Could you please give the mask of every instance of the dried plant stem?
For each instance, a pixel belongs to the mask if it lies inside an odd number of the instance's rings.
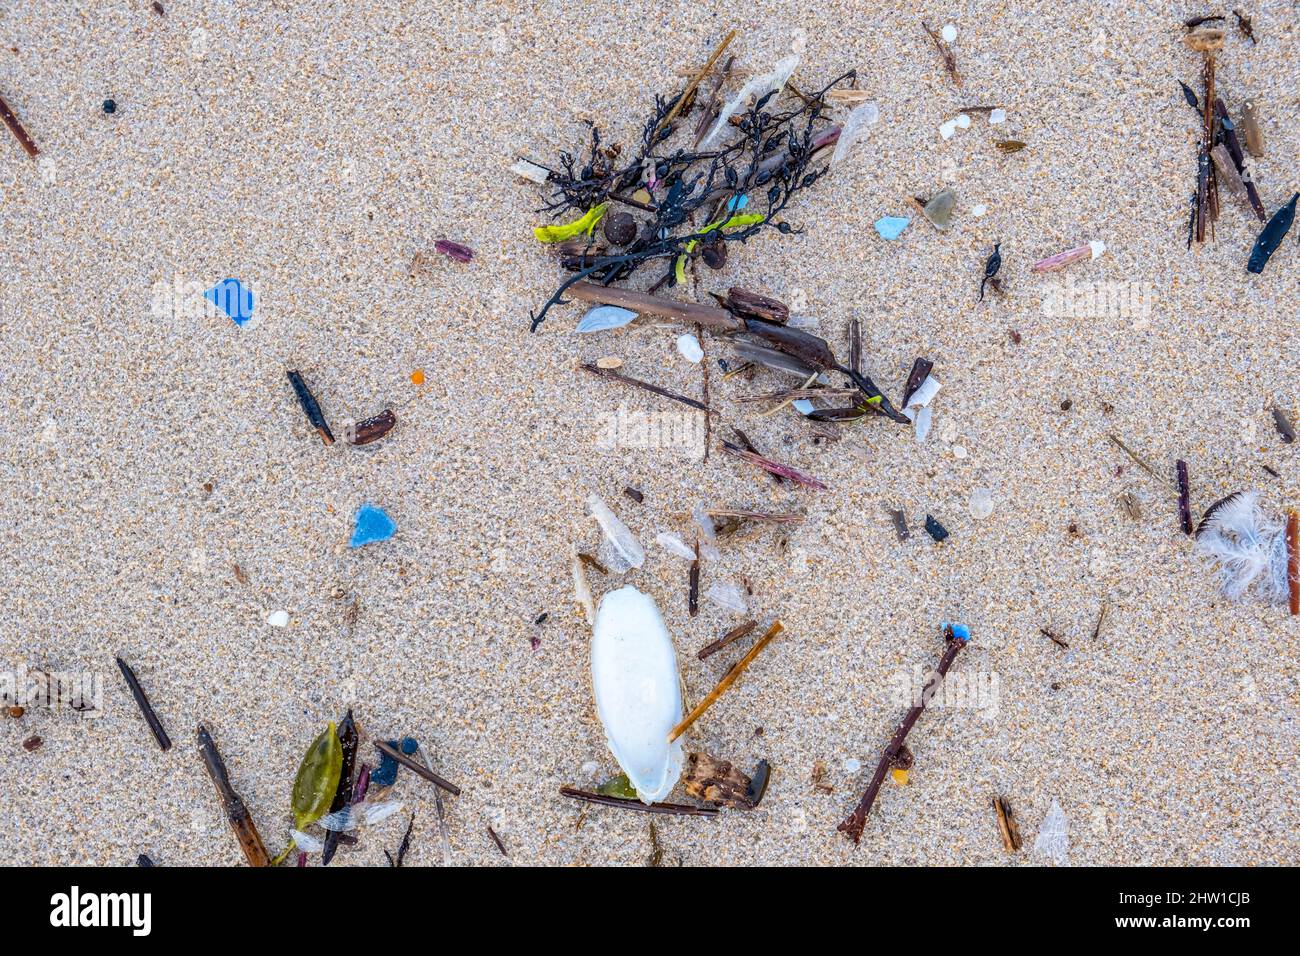
[[[1004,797],[996,796],[991,799],[997,815],[999,830],[1006,852],[1016,852],[1022,847],[1022,840],[1019,828],[1010,805]]]
[[[659,132],[673,120],[682,108],[691,98],[700,83],[709,73],[715,63],[720,57],[735,36],[736,31],[732,29],[714,51],[705,64],[694,76],[669,112],[658,122],[649,138],[651,143],[656,142]]]
[[[1190,493],[1188,469],[1187,463],[1179,458],[1176,462],[1176,471],[1178,495],[1178,506],[1181,530],[1187,535],[1192,535],[1194,530],[1190,507]]]
[[[794,513],[772,513],[753,511],[741,509],[708,509],[706,513],[712,517],[732,517],[755,521],[782,524],[794,524],[802,522],[805,518],[804,514]]]
[[[957,68],[955,55],[949,45],[944,41],[939,33],[931,29],[926,22],[922,21],[922,26],[931,39],[935,47],[943,58],[945,67],[955,86],[959,87],[963,84]]]
[[[115,659],[148,726],[163,752],[169,750],[172,746],[172,742],[132,669],[119,655]]]
[[[754,619],[741,624],[729,631],[722,637],[706,646],[697,653],[697,659],[703,661],[713,654],[750,633],[759,625]]]
[[[36,158],[40,152],[36,145],[3,98],[0,96],[0,117],[31,158]]]
[[[1158,472],[1135,452],[1128,447],[1125,443],[1112,433],[1107,436],[1109,440],[1129,456],[1131,460],[1150,475],[1163,483],[1168,480]]]
[[[929,690],[943,680],[960,650],[966,645],[967,641],[953,636],[949,629],[945,652],[938,666],[936,676],[929,681],[923,691],[921,702],[912,707],[896,730],[886,748],[867,788],[854,810],[839,825],[837,829],[848,834],[855,844],[859,843],[870,811],[887,772],[891,768],[903,749],[906,737],[925,708]]]
[[[668,743],[676,740],[725,693],[769,643],[784,630],[782,622],[776,621],[742,658],[733,665],[713,689],[668,735]]]
[[[694,323],[725,332],[744,331],[745,324],[725,309],[693,303],[684,303],[647,293],[621,288],[608,287],[591,283],[584,280],[575,283],[567,288],[564,293],[567,297],[591,303],[612,305],[638,312],[675,320],[688,324]]]
[[[615,380],[631,385],[700,410],[712,415],[717,414],[705,404],[697,400],[686,397],[641,380],[623,374],[613,369],[605,369],[590,363],[584,363],[579,367],[583,370],[598,376]]]
[[[603,795],[563,785],[559,790],[562,796],[591,803],[648,813],[697,816],[716,816],[719,812],[717,808],[692,806],[679,804],[657,803],[645,804],[638,800]]]
[[[790,467],[776,462],[754,453],[745,450],[729,442],[723,442],[722,446],[725,452],[749,462],[774,475],[785,478],[803,486],[818,490],[826,490],[827,486],[819,480]]]

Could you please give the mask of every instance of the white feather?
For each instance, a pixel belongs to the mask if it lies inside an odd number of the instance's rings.
[[[1282,524],[1265,513],[1259,506],[1258,492],[1245,492],[1220,505],[1204,522],[1196,541],[1195,552],[1208,559],[1217,569],[1223,593],[1231,599],[1240,599],[1253,587],[1258,595],[1271,603],[1284,602],[1287,596],[1285,542]]]

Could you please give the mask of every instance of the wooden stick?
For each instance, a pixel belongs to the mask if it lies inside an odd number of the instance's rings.
[[[688,324],[697,323],[716,330],[727,332],[744,331],[745,323],[724,309],[692,303],[679,302],[655,295],[622,288],[607,287],[582,280],[565,289],[564,296],[591,303],[615,305],[629,310],[675,320]]]
[[[597,804],[650,813],[698,816],[717,816],[718,808],[698,807],[688,805],[661,803],[644,804],[640,800],[607,796],[563,785],[559,790],[562,796]]]
[[[40,151],[3,98],[0,96],[0,117],[31,158],[36,158]]]
[[[201,723],[197,729],[197,737],[201,756],[226,813],[228,821],[249,865],[255,867],[266,867],[271,865],[271,860],[245,804],[231,786],[227,769],[211,736]]]
[[[784,630],[782,623],[776,620],[745,655],[732,666],[715,687],[668,735],[668,744],[674,742],[704,713],[717,701],[720,697],[740,676],[750,664],[774,638]]]
[[[723,442],[722,446],[725,451],[734,456],[751,463],[773,475],[785,478],[797,484],[817,490],[826,490],[827,486],[819,480],[790,467],[745,450],[729,442]]]
[[[119,655],[115,659],[141,712],[160,747],[164,752],[172,748],[172,743],[162,724],[139,682],[134,672]]]
[[[735,36],[736,32],[733,28],[714,51],[705,64],[695,75],[667,115],[656,125],[649,139],[651,146],[655,143],[658,134],[662,128],[672,121],[697,88],[699,84],[707,75]]]
[[[942,681],[958,653],[966,645],[967,640],[955,637],[949,628],[946,649],[937,669],[937,676],[927,683],[920,702],[912,707],[896,730],[884,752],[871,781],[856,807],[839,825],[837,829],[848,834],[855,844],[859,843],[869,813],[887,773],[902,750],[907,736],[926,706],[926,690]]]
[[[419,763],[382,741],[375,741],[376,748],[396,761],[401,765],[424,779],[458,797],[461,793],[461,789],[443,778],[428,768]]]

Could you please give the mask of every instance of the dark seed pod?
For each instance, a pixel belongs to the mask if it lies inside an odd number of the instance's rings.
[[[637,234],[637,223],[633,216],[625,212],[617,212],[605,217],[603,229],[606,239],[612,244],[618,246],[624,246],[633,242]]]
[[[725,241],[716,240],[705,245],[702,254],[702,258],[706,266],[714,270],[720,270],[725,266],[727,259],[727,246]]]
[[[378,415],[357,423],[350,438],[350,443],[354,445],[362,445],[371,443],[385,436],[396,424],[396,417],[392,410],[386,410]]]

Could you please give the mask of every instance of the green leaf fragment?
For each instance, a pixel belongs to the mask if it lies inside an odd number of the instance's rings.
[[[675,267],[675,278],[678,285],[686,283],[685,264],[687,259],[687,255],[679,255],[676,260]]]
[[[292,790],[291,807],[294,816],[296,829],[304,830],[327,812],[337,789],[343,762],[342,746],[337,734],[335,722],[331,721],[326,728],[312,743],[303,758]]]
[[[625,799],[638,799],[638,794],[631,784],[626,773],[610,778],[596,788],[596,793],[601,795]]]
[[[542,243],[553,243],[563,241],[581,233],[590,235],[608,209],[608,203],[602,203],[590,209],[582,218],[568,224],[537,227],[534,230],[535,237]]]

